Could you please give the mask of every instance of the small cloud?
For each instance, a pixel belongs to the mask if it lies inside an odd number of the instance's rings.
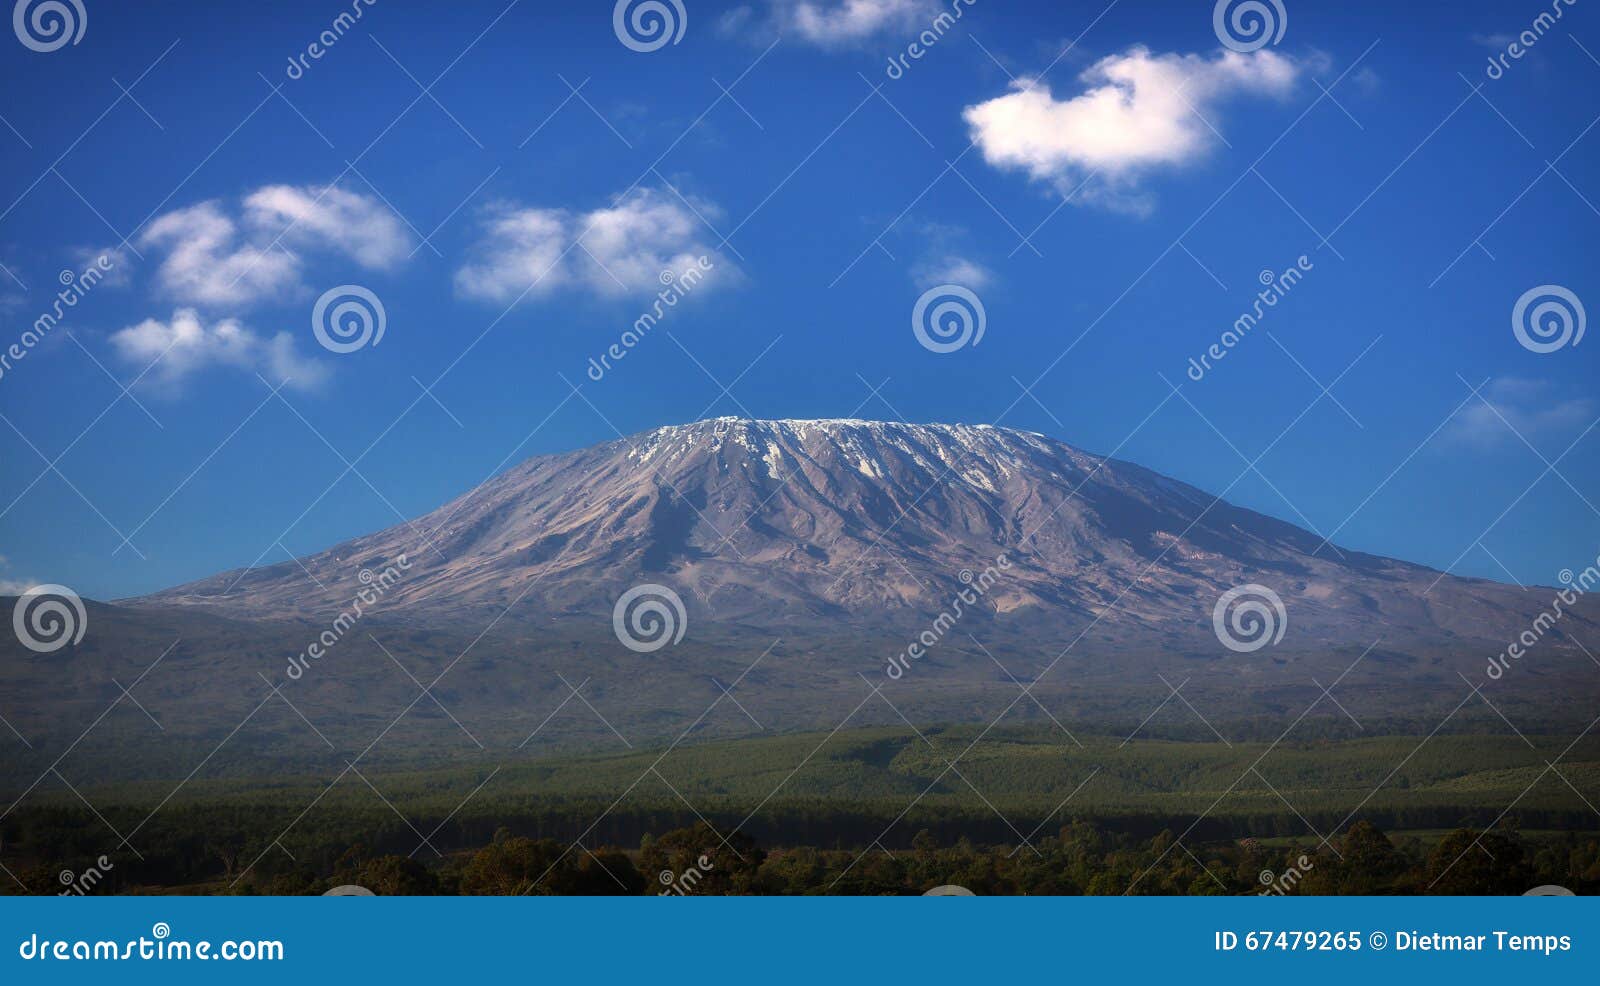
[[[986,287],[992,280],[992,272],[979,264],[964,257],[953,255],[944,255],[921,262],[912,269],[912,276],[918,286],[926,288],[944,284],[955,284],[976,290]]]
[[[937,0],[803,0],[799,3],[771,0],[764,16],[748,5],[736,7],[721,16],[717,24],[718,33],[725,35],[741,35],[764,43],[778,36],[791,37],[825,48],[839,48],[860,44],[878,35],[893,30],[911,31],[932,21],[943,9]]]
[[[963,116],[986,161],[996,168],[1025,170],[1033,179],[1051,183],[1062,193],[1137,214],[1147,214],[1154,206],[1139,184],[1151,170],[1182,168],[1201,160],[1218,140],[1211,128],[1218,124],[1221,104],[1238,94],[1286,98],[1308,65],[1272,51],[1221,52],[1212,57],[1195,54],[1154,54],[1142,45],[1098,61],[1079,76],[1086,89],[1071,98],[1056,99],[1049,86],[1036,79],[1018,79],[1013,92],[966,108]]]
[[[284,331],[268,337],[256,333],[234,319],[223,319],[207,327],[193,308],[178,309],[169,322],[151,318],[112,334],[110,340],[119,358],[143,374],[139,386],[169,398],[177,396],[188,378],[216,366],[257,373],[275,384],[286,381],[290,388],[311,390],[325,382],[330,374],[325,365],[300,355],[293,337]]]
[[[100,248],[82,248],[72,251],[72,264],[70,268],[80,281],[84,273],[93,269],[98,271],[95,287],[119,288],[126,287],[132,282],[132,257],[125,249],[113,246]]]
[[[1476,33],[1471,36],[1471,40],[1480,46],[1493,50],[1503,50],[1516,41],[1515,37],[1509,34],[1503,33],[1481,34]]]
[[[1379,74],[1372,68],[1364,66],[1351,75],[1351,81],[1363,95],[1370,96],[1374,95],[1382,88],[1382,80]]]
[[[727,280],[732,270],[723,256],[700,238],[705,229],[700,217],[715,218],[721,212],[707,202],[692,203],[693,208],[650,190],[638,189],[606,207],[582,213],[501,203],[490,208],[482,236],[472,250],[472,259],[458,270],[454,281],[461,296],[505,304],[527,296],[544,296],[564,287],[604,296],[649,294],[661,289],[664,272],[680,275],[706,258],[718,271],[706,279]]]
[[[140,238],[142,248],[167,251],[156,275],[163,292],[182,302],[199,305],[242,305],[307,290],[303,276],[310,256],[334,254],[345,256],[367,269],[392,269],[409,253],[409,240],[400,221],[377,199],[329,186],[296,187],[279,185],[262,187],[246,196],[237,212],[214,200],[166,213],[150,223]]]
[[[1523,438],[1531,443],[1541,436],[1566,432],[1591,422],[1596,417],[1597,403],[1589,398],[1562,398],[1557,395],[1555,386],[1547,381],[1523,378],[1505,377],[1494,380],[1458,412],[1442,436],[1451,443],[1489,449],[1511,443],[1520,445]]]
[[[39,584],[37,580],[26,578],[16,578],[9,573],[11,567],[9,561],[4,556],[0,556],[0,596],[19,596],[25,593],[30,589]]]

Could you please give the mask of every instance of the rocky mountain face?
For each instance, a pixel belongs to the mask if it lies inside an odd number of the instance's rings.
[[[713,419],[523,462],[428,515],[282,565],[232,572],[138,599],[90,604],[83,642],[43,656],[0,637],[0,714],[38,749],[0,768],[25,786],[70,742],[79,777],[182,776],[210,752],[207,777],[306,770],[307,759],[371,750],[368,761],[396,768],[528,756],[670,742],[691,727],[698,738],[875,725],[989,723],[1129,735],[1273,737],[1312,707],[1306,730],[1433,730],[1449,714],[1452,728],[1502,729],[1501,712],[1528,729],[1587,725],[1600,687],[1590,658],[1600,621],[1587,597],[1540,626],[1556,591],[1449,577],[1418,566],[1340,549],[1307,532],[1128,463],[1093,455],[1037,434],[982,426]],[[1464,676],[1483,684],[1488,661],[1537,625],[1538,648],[1493,685],[1493,707],[1463,704]],[[613,610],[639,586],[665,586],[676,599],[643,597],[619,634]],[[650,624],[666,628],[664,645],[641,652],[622,637],[655,640]],[[1249,588],[1215,623],[1218,600]]]
[[[1106,643],[1205,641],[1217,598],[1237,585],[1264,584],[1283,601],[1290,647],[1415,640],[1441,645],[1469,640],[1500,648],[1549,600],[1523,590],[1324,545],[1318,536],[1126,462],[1096,456],[1041,435],[987,426],[910,424],[848,420],[755,420],[721,418],[657,429],[583,450],[532,458],[428,515],[291,563],[221,575],[134,601],[132,605],[201,607],[239,618],[319,617],[345,608],[371,577],[390,570],[381,606],[386,615],[429,626],[466,626],[504,615],[516,623],[608,618],[613,603],[634,584],[660,582],[679,592],[692,621],[771,629],[850,625],[872,628],[927,622],[971,581],[981,578],[982,600],[973,609],[990,623],[1068,638],[1098,619],[1093,638]]]

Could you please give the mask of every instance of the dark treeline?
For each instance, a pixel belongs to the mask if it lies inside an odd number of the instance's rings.
[[[730,836],[736,821],[698,821],[670,811],[642,811],[596,827],[575,844],[596,813],[553,814],[487,830],[477,842],[468,841],[480,826],[444,827],[424,845],[411,825],[395,815],[321,819],[279,844],[277,822],[252,809],[186,806],[139,832],[140,860],[126,847],[108,850],[108,829],[96,818],[64,808],[42,808],[8,819],[1,833],[10,893],[69,893],[93,872],[87,893],[317,894],[350,883],[384,894],[649,894],[920,894],[937,885],[958,884],[980,894],[1521,894],[1538,885],[1556,884],[1579,893],[1600,891],[1600,835],[1578,832],[1522,837],[1517,828],[1544,824],[1525,816],[1490,832],[1460,827],[1434,842],[1411,836],[1391,839],[1371,820],[1357,822],[1326,846],[1306,834],[1305,822],[1292,816],[1201,823],[1178,843],[1190,820],[1146,817],[1080,820],[1049,828],[1025,846],[1000,819],[955,816],[899,825],[907,837],[874,845],[886,822],[870,812],[805,811],[796,805]],[[1408,828],[1428,828],[1432,818],[1406,818]],[[775,818],[785,824],[783,838],[768,839]],[[625,841],[612,834],[643,830]]]

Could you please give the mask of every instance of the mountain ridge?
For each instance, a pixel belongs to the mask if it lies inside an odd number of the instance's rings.
[[[961,573],[984,569],[1004,555],[1012,564],[981,615],[1068,630],[1118,612],[1140,640],[1200,638],[1219,595],[1241,584],[1264,584],[1282,596],[1302,643],[1349,643],[1369,629],[1428,637],[1495,639],[1529,609],[1521,590],[1330,545],[1296,525],[1244,508],[1130,462],[1092,454],[1039,433],[979,424],[924,424],[847,418],[771,419],[719,417],[655,428],[582,449],[531,457],[419,518],[283,564],[226,573],[129,601],[130,606],[195,606],[257,618],[332,613],[362,589],[361,579],[404,556],[411,566],[383,603],[388,614],[429,624],[505,618],[540,622],[600,616],[632,585],[661,581],[675,588],[696,618],[771,628],[835,621],[874,626],[935,611],[960,589]]]

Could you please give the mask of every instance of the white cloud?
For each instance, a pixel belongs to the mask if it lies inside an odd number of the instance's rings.
[[[18,579],[13,577],[7,577],[5,573],[11,567],[7,558],[0,556],[0,596],[20,596],[40,582],[27,578]]]
[[[347,255],[367,269],[391,269],[408,257],[410,243],[400,220],[377,199],[332,187],[298,187],[275,185],[261,188],[247,196],[244,202],[250,225],[263,233],[285,231],[283,241],[310,249],[324,245]]]
[[[175,396],[187,378],[216,365],[260,374],[275,385],[286,380],[291,388],[312,389],[325,381],[330,373],[323,364],[300,355],[293,336],[284,331],[270,337],[258,334],[234,319],[222,319],[207,327],[194,309],[179,308],[168,322],[151,318],[112,334],[110,340],[120,358],[144,374],[139,384],[167,396]]]
[[[711,219],[719,214],[709,203],[694,203],[694,210],[651,190],[640,189],[609,206],[584,213],[501,204],[492,208],[482,236],[473,249],[473,258],[456,273],[455,283],[460,295],[504,304],[525,296],[542,296],[562,287],[584,290],[603,295],[645,294],[660,290],[663,270],[680,274],[705,256],[718,271],[707,279],[725,280],[732,270],[716,249],[699,239],[706,229],[695,211]]]
[[[142,248],[167,251],[157,272],[161,289],[181,302],[206,306],[240,305],[305,290],[304,274],[309,257],[333,254],[346,256],[365,269],[392,269],[409,253],[409,240],[401,223],[377,199],[326,186],[289,187],[280,185],[263,187],[244,197],[242,215],[233,215],[219,202],[211,201],[167,213],[154,220],[139,238]]]
[[[964,257],[953,255],[941,255],[922,262],[913,268],[912,275],[918,285],[925,288],[945,284],[956,284],[976,291],[985,287],[992,281],[992,273],[981,265]]]
[[[858,44],[876,35],[893,30],[911,31],[928,25],[942,8],[938,0],[804,0],[794,3],[783,0],[772,0],[770,14],[759,18],[750,6],[735,7],[719,18],[718,27],[722,34],[745,34],[764,41],[774,36],[794,37],[822,47],[834,48]]]
[[[1494,380],[1480,391],[1482,399],[1475,397],[1456,415],[1444,432],[1447,441],[1485,449],[1508,444],[1522,445],[1518,435],[1532,443],[1544,435],[1563,433],[1587,424],[1596,417],[1596,402],[1586,398],[1560,398],[1554,385],[1547,381],[1523,378],[1505,377]]]
[[[1152,206],[1138,186],[1145,173],[1160,168],[1179,168],[1199,160],[1217,140],[1218,106],[1229,97],[1248,93],[1282,98],[1291,92],[1302,70],[1300,63],[1272,51],[1221,52],[1212,57],[1195,54],[1156,54],[1138,46],[1096,62],[1079,76],[1086,90],[1071,98],[1057,99],[1045,83],[1022,78],[1009,94],[965,108],[964,117],[987,162],[995,167],[1025,170],[1033,179],[1050,182],[1066,195],[1082,184],[1082,196],[1109,206],[1143,213]]]
[[[845,0],[833,3],[811,2],[794,4],[788,13],[788,26],[803,38],[819,45],[830,46],[856,43],[882,31],[895,28],[908,29],[934,15],[937,5],[926,0]]]

